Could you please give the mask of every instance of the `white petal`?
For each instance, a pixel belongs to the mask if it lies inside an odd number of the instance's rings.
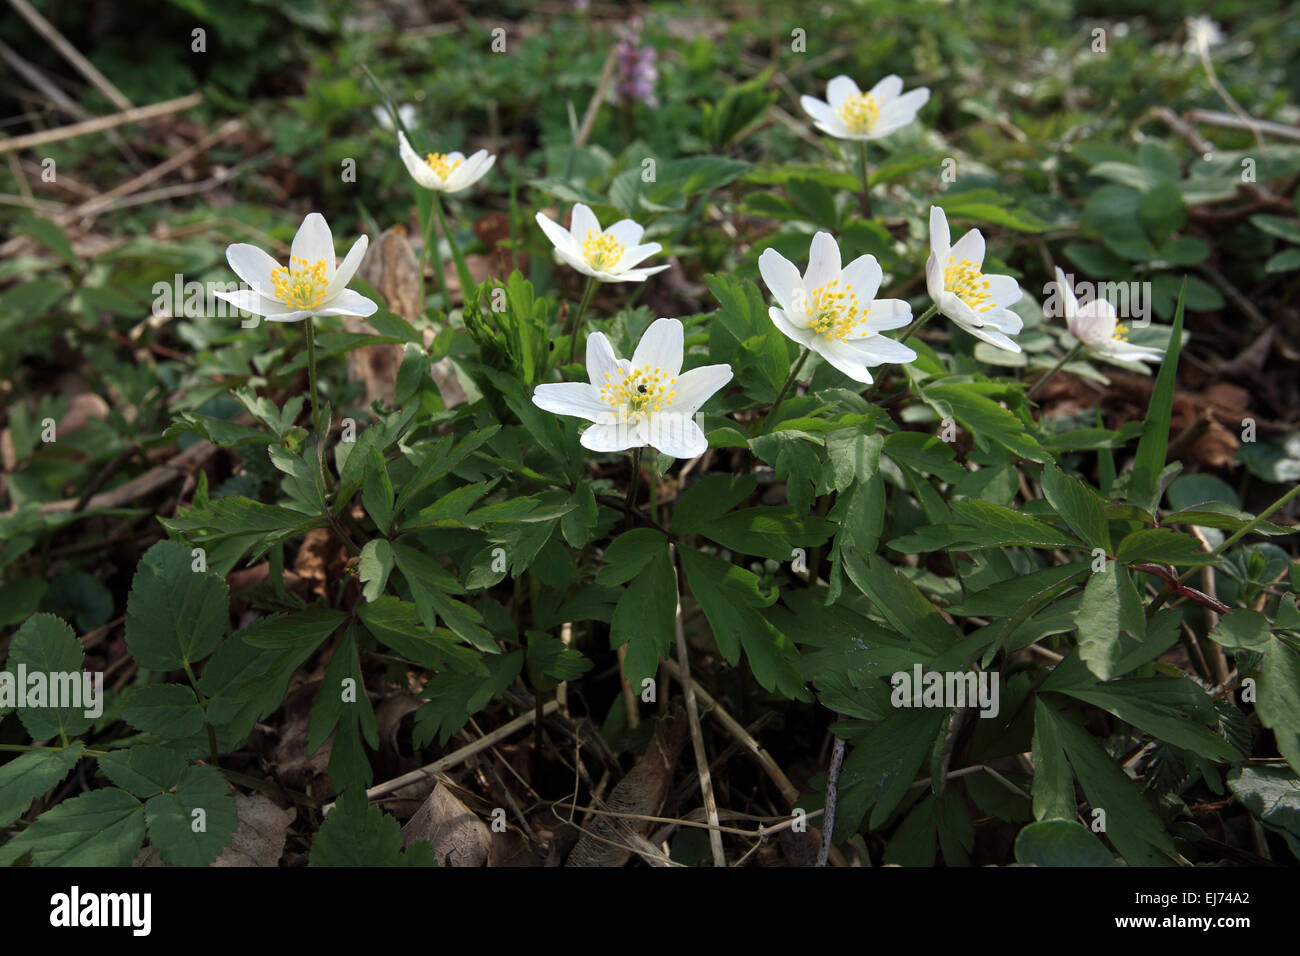
[[[985,274],[984,278],[989,284],[988,290],[997,306],[1001,308],[1005,308],[1019,301],[1023,296],[1023,291],[1017,281],[1013,277],[997,274]]]
[[[859,356],[850,350],[845,349],[839,344],[820,337],[814,341],[812,346],[828,363],[853,380],[869,384],[873,382],[873,377],[861,360]]]
[[[815,234],[810,247],[810,261],[802,283],[810,296],[813,291],[839,276],[841,264],[840,250],[833,237],[827,232],[822,231]]]
[[[650,445],[665,454],[682,459],[689,459],[697,457],[705,452],[708,446],[707,439],[700,427],[688,416],[670,413],[660,413],[650,417],[649,421],[642,425],[642,433]]]
[[[606,335],[600,332],[594,332],[586,340],[586,366],[591,384],[599,389],[605,384],[607,377],[616,381],[621,380],[622,376],[618,360]]]
[[[616,452],[643,445],[644,441],[639,441],[637,435],[625,425],[616,423],[596,424],[585,430],[580,438],[581,444],[590,450],[600,452]]]
[[[926,280],[927,290],[933,301],[938,303],[943,294],[944,284],[944,267],[942,263],[946,261],[946,251],[941,253],[933,250],[927,260],[926,269]],[[940,255],[945,256],[941,262]]]
[[[826,102],[808,95],[803,95],[800,100],[801,106],[809,116],[820,123],[826,123],[836,116],[834,109]]]
[[[868,321],[859,326],[866,332],[880,332],[904,327],[911,323],[913,317],[910,304],[904,300],[892,299],[876,299],[869,304]]]
[[[628,247],[637,246],[644,234],[645,228],[630,218],[625,218],[614,223],[606,230],[616,241]]]
[[[866,339],[850,339],[841,344],[845,347],[851,349],[853,353],[861,357],[864,364],[872,366],[883,364],[905,364],[916,360],[917,354],[906,344],[884,336],[873,336]]]
[[[661,370],[666,378],[678,377],[683,358],[684,327],[679,320],[672,318],[660,318],[650,324],[637,346],[632,361],[632,366],[637,369],[648,368]]]
[[[673,411],[688,415],[692,415],[714,394],[728,383],[734,377],[731,367],[726,364],[717,364],[697,368],[681,373],[675,386],[675,394],[671,406]]]
[[[591,209],[584,204],[578,203],[573,208],[571,218],[570,233],[576,245],[580,247],[587,237],[589,232],[594,232],[599,235],[601,231],[598,221]]]
[[[1064,317],[1067,321],[1067,325],[1078,313],[1078,302],[1063,270],[1058,265],[1055,270],[1057,294],[1060,299]]]
[[[846,75],[841,75],[832,79],[827,85],[827,100],[832,109],[838,109],[845,99],[859,94],[860,90],[855,81]]]
[[[950,249],[950,256],[959,263],[967,258],[977,269],[982,265],[985,255],[985,241],[979,229],[971,229],[956,243]]]
[[[903,80],[897,75],[891,74],[878,81],[869,92],[878,102],[883,104],[897,97],[903,88]]]
[[[440,189],[443,185],[441,179],[414,151],[404,133],[399,131],[399,155],[410,174],[418,184],[425,188],[434,189]]]
[[[363,261],[368,245],[368,237],[364,235],[356,240],[340,264],[329,284],[327,291],[327,298],[331,297],[346,286],[351,280]]]
[[[884,106],[881,110],[878,122],[882,125],[901,125],[912,121],[921,107],[929,100],[930,92],[927,88],[917,88],[895,99]]]
[[[535,216],[536,221],[547,237],[557,249],[567,249],[574,252],[572,238],[568,230],[539,211]]]
[[[323,308],[312,309],[312,314],[321,316],[342,315],[353,315],[363,317],[367,317],[375,313],[379,307],[374,301],[351,289],[343,289],[336,295],[326,300]]]
[[[314,212],[305,217],[292,243],[291,256],[304,261],[310,265],[323,258],[326,268],[325,273],[327,277],[332,277],[336,267],[332,235],[327,223],[322,215]]]
[[[601,274],[602,281],[640,282],[671,267],[670,263],[664,265],[627,271],[616,274]]]
[[[236,243],[227,247],[227,260],[232,269],[241,280],[262,295],[274,299],[274,286],[271,279],[271,273],[281,267],[274,258],[256,246],[244,243]]]
[[[761,278],[782,310],[789,312],[806,312],[808,305],[806,296],[799,296],[805,300],[796,308],[795,298],[803,291],[802,278],[797,267],[789,260],[774,249],[768,248],[759,256],[758,265]]]
[[[1022,351],[1021,347],[1006,335],[996,329],[990,327],[980,328],[967,327],[967,330],[981,340],[1010,352],[1018,353]]]
[[[650,256],[662,252],[662,247],[657,241],[645,244],[630,246],[619,260],[612,268],[614,273],[622,272],[635,267],[641,262]]]
[[[601,399],[598,389],[592,385],[578,382],[555,383],[536,386],[532,399],[534,404],[544,410],[560,415],[579,417],[593,422],[608,421],[613,412],[612,407]]]
[[[263,296],[253,290],[237,290],[232,292],[214,291],[213,295],[231,304],[236,308],[242,311],[261,316],[269,317],[296,313],[300,310],[269,297]]]
[[[946,257],[949,252],[951,242],[950,237],[950,231],[944,210],[938,206],[931,206],[930,211],[929,226],[931,250],[939,256],[941,266],[946,266]]]
[[[840,289],[845,290],[851,287],[862,305],[867,305],[875,296],[883,279],[883,272],[874,255],[867,254],[857,258],[842,270],[840,278]]]

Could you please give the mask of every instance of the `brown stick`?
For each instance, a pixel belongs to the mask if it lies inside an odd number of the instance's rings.
[[[45,131],[0,140],[0,153],[31,148],[113,128],[125,124],[138,122],[164,115],[189,109],[200,104],[203,99],[199,93],[189,95],[146,106],[132,108],[119,113]]]
[[[88,80],[98,89],[120,110],[130,110],[133,104],[88,60],[67,41],[58,30],[25,0],[9,0],[11,6],[21,14],[35,30],[39,33]]]

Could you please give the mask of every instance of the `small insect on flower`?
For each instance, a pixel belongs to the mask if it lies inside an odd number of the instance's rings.
[[[341,263],[336,264],[332,233],[322,215],[312,212],[303,221],[293,241],[288,266],[282,266],[266,252],[250,244],[236,243],[227,247],[227,259],[231,268],[251,289],[213,293],[241,310],[279,322],[299,321],[312,316],[347,315],[370,316],[378,309],[374,301],[345,287],[359,267],[367,249],[368,238],[364,235],[357,239]]]
[[[655,242],[640,244],[645,228],[631,219],[622,219],[603,231],[591,209],[582,203],[573,207],[570,229],[566,229],[539,211],[535,219],[564,262],[583,274],[602,282],[639,282],[670,267],[666,265],[645,268],[636,268],[644,259],[661,251],[661,245]]]
[[[423,160],[413,149],[403,132],[399,132],[399,155],[411,176],[421,186],[438,192],[453,193],[461,191],[471,186],[483,177],[494,165],[496,157],[485,150],[479,150],[466,159],[462,153],[454,151],[448,154],[430,153]]]
[[[932,206],[930,212],[930,234],[931,252],[926,268],[926,278],[929,294],[940,312],[981,340],[1010,352],[1021,353],[1021,347],[1008,336],[1021,332],[1024,320],[1008,308],[1022,297],[1023,292],[1016,280],[1008,276],[984,273],[985,241],[978,228],[970,230],[956,244],[952,243],[947,219],[942,207]]]
[[[760,275],[779,305],[769,308],[770,319],[785,336],[810,349],[853,380],[870,384],[873,380],[868,368],[887,363],[910,363],[918,357],[910,347],[878,333],[903,327],[911,321],[911,307],[903,300],[874,298],[883,280],[883,271],[873,255],[863,255],[842,269],[840,249],[831,234],[819,231],[811,242],[808,270],[801,275],[797,267],[774,249],[766,249],[759,258]]]
[[[692,417],[707,400],[732,379],[732,368],[725,364],[703,366],[681,373],[684,354],[684,328],[678,319],[661,318],[652,323],[642,337],[631,360],[618,359],[604,333],[593,333],[587,340],[587,368],[590,384],[577,382],[538,385],[532,399],[538,407],[557,414],[583,418],[594,423],[581,435],[581,444],[594,451],[611,452],[650,445],[665,454],[686,459],[697,457],[708,448],[707,438]]]
[[[832,79],[827,85],[827,102],[805,94],[800,101],[805,112],[812,117],[817,128],[836,138],[859,141],[879,139],[912,122],[919,110],[929,99],[930,91],[923,87],[902,94],[903,80],[895,74],[880,80],[868,93],[863,93],[850,77],[841,75]]]

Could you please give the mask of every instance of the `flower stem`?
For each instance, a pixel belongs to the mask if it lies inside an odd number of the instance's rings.
[[[625,508],[627,527],[632,527],[635,511],[635,496],[639,481],[643,447],[636,447],[632,452],[631,460],[632,468],[625,504]]]
[[[904,331],[902,335],[898,340],[900,343],[904,343],[918,331],[922,325],[935,315],[938,310],[937,304],[934,304],[928,309],[910,325]]]
[[[572,322],[569,364],[576,362],[577,344],[582,321],[593,297],[597,283],[596,279],[589,276],[581,300]]]
[[[1083,349],[1083,342],[1077,342],[1074,346],[1041,378],[1034,384],[1026,394],[1026,399],[1033,399],[1045,384],[1050,380],[1070,361]]]
[[[859,153],[860,175],[862,185],[861,202],[862,215],[867,219],[872,219],[872,209],[869,191],[868,158],[868,144],[867,140],[860,140],[859,145]]]
[[[787,394],[800,373],[810,354],[809,347],[802,347],[800,355],[780,390],[770,411],[764,419],[760,430],[760,434],[765,429],[768,421],[778,410]]]
[[[446,237],[451,249],[461,287],[462,302],[468,301],[476,286],[471,277],[466,263],[452,232],[448,227],[443,211],[440,192],[433,191],[433,207],[443,233]],[[449,292],[448,294],[448,311],[451,306]]]
[[[314,430],[319,430],[319,407],[318,396],[314,329],[313,316],[308,316],[305,321],[305,327],[307,350],[307,359],[312,415],[312,426]]]
[[[434,219],[432,212],[433,199],[430,198],[430,208],[425,211],[423,243],[421,251],[420,270],[421,281],[423,282],[425,264],[431,253],[433,264],[435,286],[442,298],[445,308],[449,312],[451,307],[450,292],[447,287],[437,242],[437,238],[433,227]]]

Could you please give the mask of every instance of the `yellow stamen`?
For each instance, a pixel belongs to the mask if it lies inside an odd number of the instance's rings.
[[[880,107],[875,98],[868,93],[857,93],[846,98],[836,110],[837,114],[852,133],[861,135],[871,132],[879,117]]]
[[[645,366],[625,373],[616,381],[610,372],[605,373],[606,382],[600,389],[601,399],[615,409],[621,422],[637,422],[653,413],[661,411],[674,400],[676,378],[668,378],[660,367]]]
[[[449,175],[464,161],[461,159],[451,159],[448,155],[439,153],[430,153],[425,160],[426,164],[445,182]]]
[[[607,270],[614,267],[621,259],[626,249],[625,245],[618,242],[609,232],[598,232],[594,230],[588,230],[582,246],[584,260],[591,268],[599,270]]]
[[[993,300],[990,280],[984,278],[979,268],[970,259],[962,259],[959,263],[950,255],[945,270],[944,289],[954,293],[975,311],[987,312],[993,309],[996,304]]]
[[[809,311],[808,328],[829,340],[842,342],[850,335],[855,327],[866,320],[869,309],[860,305],[851,285],[841,289],[837,278],[811,291],[811,307]]]
[[[1120,322],[1116,327],[1112,338],[1117,341],[1126,342],[1128,341],[1129,330],[1128,326]]]
[[[328,283],[325,260],[319,259],[312,263],[304,259],[292,257],[288,268],[278,267],[272,271],[271,278],[276,298],[285,303],[304,309],[313,308],[320,305],[326,298]]]

